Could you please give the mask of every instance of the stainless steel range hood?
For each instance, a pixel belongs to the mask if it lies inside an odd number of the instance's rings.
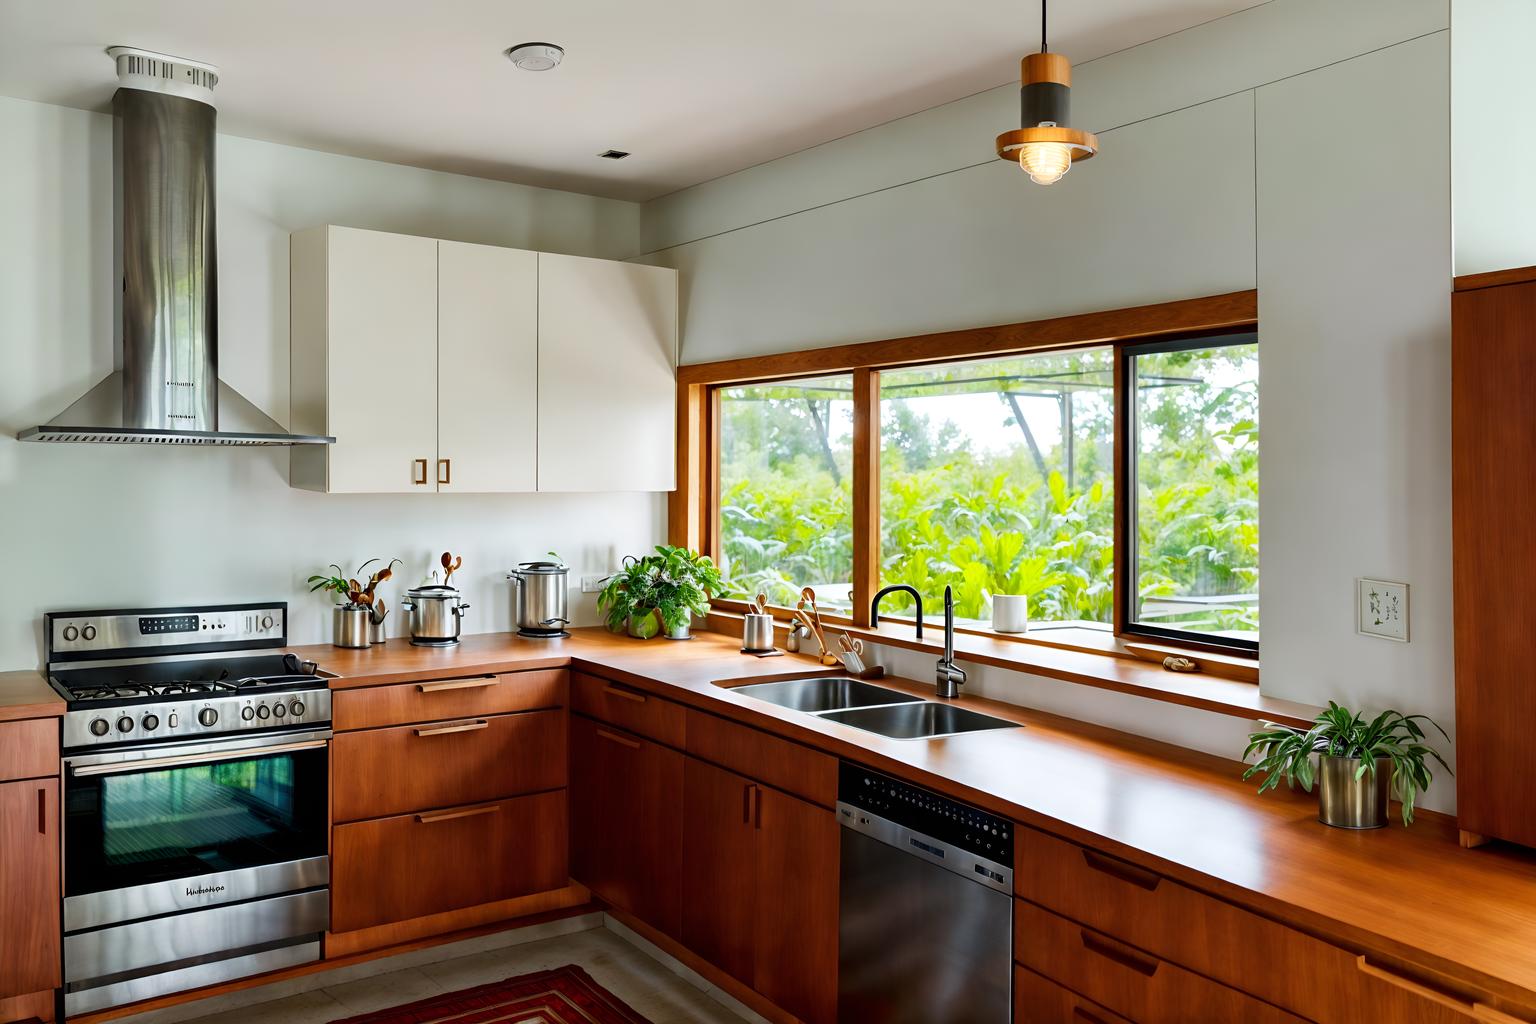
[[[107,52],[116,62],[120,86],[114,96],[114,226],[117,335],[114,339],[117,371],[48,424],[21,431],[21,441],[215,445],[287,445],[332,443],[333,437],[289,434],[217,378],[217,295],[214,161],[217,69],[206,64],[125,47],[111,47]],[[253,421],[254,430],[220,431],[221,395],[227,409]]]

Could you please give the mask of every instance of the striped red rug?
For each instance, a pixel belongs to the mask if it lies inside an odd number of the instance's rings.
[[[576,965],[568,965],[340,1020],[331,1024],[509,1024],[650,1024],[647,1020],[595,982],[586,971]]]

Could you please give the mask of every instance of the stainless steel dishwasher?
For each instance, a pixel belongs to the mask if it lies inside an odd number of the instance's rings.
[[[856,765],[841,764],[837,812],[841,830],[840,882],[839,1021],[866,1024],[933,1024],[1006,1024],[1011,1018],[1012,944],[1012,827],[1009,821],[965,804]]]

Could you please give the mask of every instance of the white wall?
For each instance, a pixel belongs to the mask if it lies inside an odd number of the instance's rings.
[[[1075,68],[1074,123],[1100,133],[1102,153],[1046,190],[991,155],[991,138],[1017,121],[1016,88],[1008,85],[647,203],[642,210],[643,258],[683,269],[684,363],[1061,315],[1257,287],[1261,294],[1263,691],[1316,704],[1329,698],[1427,713],[1452,726],[1448,388],[1450,237],[1448,0],[1275,1]],[[981,692],[1234,757],[1241,753],[1243,722],[989,668],[975,677]],[[1354,577],[1385,576],[1413,584],[1413,643],[1399,645],[1354,634]],[[1452,808],[1455,787],[1441,783],[1425,804]],[[926,661],[886,652],[905,672],[931,673]]]
[[[16,584],[0,595],[0,668],[33,667],[40,662],[40,615],[50,609],[285,599],[293,606],[292,638],[307,643],[328,638],[327,605],[304,588],[303,578],[336,559],[349,569],[372,555],[406,558],[402,581],[413,584],[443,548],[462,553],[471,633],[511,628],[510,593],[502,575],[511,564],[557,549],[577,571],[602,572],[626,552],[645,549],[665,536],[664,495],[475,495],[325,496],[288,489],[286,450],[21,444],[14,432],[54,417],[112,369],[111,121],[103,115],[0,97],[0,134],[8,143],[0,168],[0,561]],[[222,136],[217,149],[221,376],[280,423],[287,420],[288,231],[322,222],[611,258],[631,257],[638,249],[637,205],[392,165]],[[431,393],[384,396],[379,415],[416,416]],[[572,595],[581,622],[596,622],[592,598]],[[404,588],[391,585],[391,604]]]
[[[1536,265],[1536,188],[1532,184],[1531,168],[1536,161],[1536,140],[1528,129],[1536,103],[1536,75],[1532,75],[1530,45],[1536,37],[1536,5],[1527,0],[1452,0],[1452,136],[1456,275],[1462,275]]]

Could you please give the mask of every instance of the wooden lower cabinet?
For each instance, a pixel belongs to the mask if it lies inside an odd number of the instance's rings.
[[[682,902],[682,871],[684,756],[676,750],[629,732],[579,716],[572,716],[570,728],[571,877],[611,904],[669,935],[679,937]]]
[[[57,777],[0,783],[0,1001],[56,988],[60,982],[60,848],[59,783]],[[57,771],[57,754],[50,770]],[[53,729],[57,732],[57,720],[50,719]]]
[[[337,734],[333,741],[333,821],[347,822],[430,808],[482,802],[509,796],[565,787],[567,774],[565,711],[549,710],[417,724]]]
[[[568,883],[568,820],[564,790],[486,803],[335,826],[332,838],[332,932],[344,932],[560,888]]]
[[[1029,969],[1015,966],[1013,1024],[1133,1024],[1125,1018],[1059,985]]]
[[[695,953],[748,985],[792,1015],[813,1024],[836,1020],[838,828],[832,812],[700,760],[687,758],[684,776],[683,873],[688,889],[683,906],[681,940]]]
[[[1015,900],[1014,956],[1020,964],[1139,1024],[1223,1024],[1240,1021],[1250,1024],[1294,1024],[1303,1018],[1145,952],[1118,939],[1083,927],[1024,900]]]

